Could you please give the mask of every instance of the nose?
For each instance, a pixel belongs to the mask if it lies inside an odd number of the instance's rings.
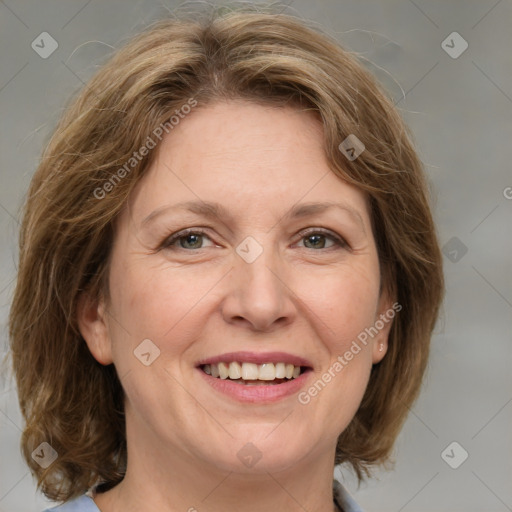
[[[250,264],[236,253],[234,260],[234,266],[230,273],[228,291],[222,305],[222,313],[226,322],[233,324],[245,325],[255,331],[264,331],[269,332],[289,324],[296,316],[295,296],[287,280],[289,273],[284,267],[278,256],[266,247],[260,256]]]

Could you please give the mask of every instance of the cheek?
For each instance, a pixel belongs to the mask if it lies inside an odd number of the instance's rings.
[[[315,417],[325,416],[324,426],[334,438],[346,427],[357,411],[367,387],[372,368],[372,350],[369,337],[366,344],[357,339],[366,329],[374,324],[378,300],[379,288],[378,275],[352,267],[324,281],[320,291],[310,298],[308,306],[314,314],[309,318],[317,318],[316,323],[317,331],[321,338],[324,356],[322,367],[316,374],[310,385],[298,397],[300,403],[305,406],[304,411],[315,410]]]
[[[124,351],[129,344],[132,351],[145,339],[149,339],[158,347],[171,356],[182,351],[194,334],[191,329],[201,329],[206,319],[197,317],[208,302],[212,300],[215,285],[225,272],[219,273],[208,271],[194,273],[181,268],[158,267],[154,268],[143,265],[114,269],[111,276],[112,301],[116,308],[112,312],[114,320],[111,324],[115,350]]]
[[[347,346],[367,327],[374,324],[379,296],[379,287],[378,274],[367,269],[372,267],[363,267],[351,266],[318,280],[319,285],[313,295],[310,291],[307,295],[305,287],[302,296],[307,297],[307,305],[314,312],[314,316],[320,320],[317,324],[323,325],[322,330],[329,345],[345,352]]]

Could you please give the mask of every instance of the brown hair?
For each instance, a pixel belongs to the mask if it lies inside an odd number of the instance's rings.
[[[76,316],[77,298],[86,289],[94,296],[107,293],[108,262],[114,234],[113,222],[156,153],[152,150],[99,198],[97,193],[142,146],[155,128],[169,121],[169,116],[193,98],[200,107],[218,100],[240,99],[279,106],[289,105],[314,111],[323,124],[326,154],[335,174],[369,194],[372,221],[381,267],[383,285],[403,308],[393,321],[389,337],[389,349],[384,359],[373,367],[368,387],[355,417],[339,437],[334,463],[351,465],[360,482],[371,475],[370,466],[389,462],[392,447],[410,408],[419,393],[428,358],[430,340],[444,291],[441,256],[429,204],[427,183],[409,133],[395,107],[356,58],[309,22],[276,12],[222,8],[160,21],[131,40],[91,79],[62,117],[33,176],[24,210],[19,243],[19,267],[9,326],[12,359],[21,410],[26,422],[21,441],[22,453],[47,498],[68,501],[100,482],[104,491],[123,480],[127,459],[122,387],[113,365],[103,366],[92,357],[78,328]],[[47,468],[42,468],[30,455],[45,440],[58,452],[58,458]],[[357,159],[350,161],[337,147],[351,133],[365,144],[365,150]]]

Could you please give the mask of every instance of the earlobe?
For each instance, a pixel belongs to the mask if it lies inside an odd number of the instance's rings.
[[[78,298],[77,309],[77,318],[79,329],[93,357],[102,365],[107,365],[113,362],[112,358],[111,343],[106,316],[105,301],[101,298],[93,298],[86,292],[82,292]]]
[[[375,341],[373,347],[373,352],[372,363],[375,364],[380,362],[384,357],[387,352],[388,345],[387,344],[387,337],[385,341],[386,342],[384,342],[377,340]]]
[[[393,321],[397,311],[401,310],[397,308],[397,302],[393,303],[385,293],[381,295],[379,303],[378,313],[375,320],[375,326],[378,330],[378,334],[374,337],[373,346],[372,363],[375,364],[381,361],[387,353],[388,347],[389,335]]]

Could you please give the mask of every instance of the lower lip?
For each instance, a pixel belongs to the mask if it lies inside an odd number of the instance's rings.
[[[309,377],[311,370],[307,370],[296,378],[280,384],[271,384],[267,385],[263,384],[253,385],[249,386],[244,384],[239,384],[228,379],[222,379],[213,377],[205,373],[201,368],[196,368],[199,372],[209,385],[210,385],[216,390],[230,397],[243,402],[262,403],[271,403],[292,395],[298,392],[304,386],[306,381]]]

